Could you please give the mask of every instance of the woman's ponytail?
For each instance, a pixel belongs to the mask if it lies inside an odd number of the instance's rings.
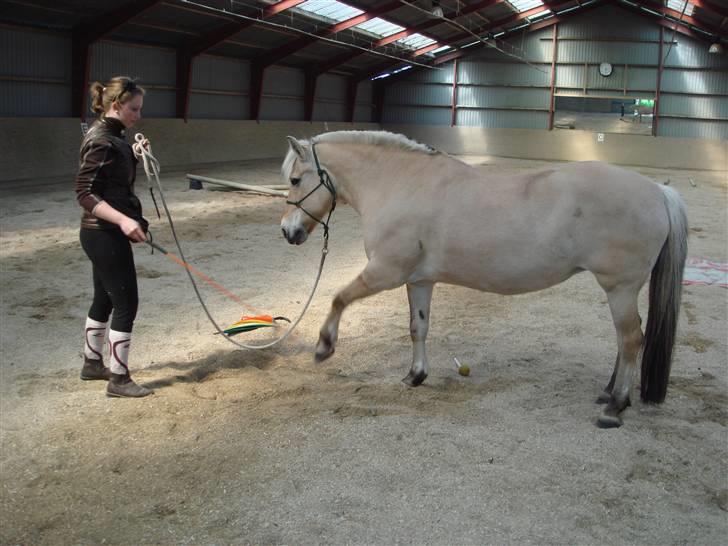
[[[92,111],[98,114],[102,114],[105,111],[104,106],[104,86],[99,82],[93,82],[90,86],[91,103],[90,107]]]

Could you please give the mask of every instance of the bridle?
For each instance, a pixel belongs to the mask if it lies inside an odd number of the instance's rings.
[[[327,171],[321,168],[315,148],[315,143],[312,139],[311,144],[311,148],[320,182],[317,186],[300,199],[296,201],[292,201],[286,200],[286,203],[295,206],[316,222],[322,225],[324,230],[324,236],[325,242],[328,242],[329,228],[330,219],[336,207],[337,201],[337,195],[336,190]],[[303,207],[302,203],[322,186],[328,190],[332,196],[332,203],[326,221],[316,217]]]

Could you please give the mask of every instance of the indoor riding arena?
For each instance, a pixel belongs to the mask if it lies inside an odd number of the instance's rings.
[[[274,544],[559,545],[726,544],[728,520],[728,1],[718,0],[0,0],[0,545]]]

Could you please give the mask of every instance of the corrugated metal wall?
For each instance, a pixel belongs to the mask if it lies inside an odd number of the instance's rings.
[[[304,120],[304,105],[303,101],[305,77],[302,71],[286,67],[272,66],[265,70],[263,89],[263,98],[261,102],[260,120]]]
[[[250,101],[248,90],[250,78],[250,64],[246,61],[205,55],[201,55],[193,61],[189,112],[188,117],[198,119],[249,119]]]
[[[708,54],[706,45],[677,34],[676,39],[677,43],[668,51],[664,51],[666,68],[663,73],[661,87],[662,92],[659,104],[660,121],[658,131],[659,136],[681,136],[685,137],[728,140],[728,60],[725,55]]]
[[[646,19],[614,6],[605,6],[575,16],[559,24],[555,92],[565,96],[654,98],[657,88],[660,28]],[[455,125],[514,128],[548,128],[553,27],[512,36],[502,46],[505,51],[526,59],[529,65],[490,47],[458,62]],[[712,55],[707,52],[708,45],[676,33],[662,76],[659,110],[658,136],[716,139],[728,139],[728,63],[724,55]],[[453,67],[451,62],[441,70],[412,69],[386,87],[384,123],[451,124]],[[607,78],[598,73],[601,62],[613,64],[613,73]],[[673,34],[666,30],[663,38],[667,42],[673,39]],[[663,51],[665,57],[669,46],[666,42]]]
[[[526,57],[533,65],[522,63],[492,48],[485,49],[478,54],[457,62],[457,101],[455,115],[455,125],[509,128],[522,128],[543,129],[548,127],[550,72],[545,64],[551,57],[551,42],[540,39],[548,32],[537,32],[518,36],[509,41],[504,48],[510,53]],[[418,123],[440,125],[452,124],[452,102],[454,63],[449,63],[439,70],[423,70],[407,74],[405,81],[396,82],[387,88],[383,121],[387,123]]]
[[[314,121],[345,120],[346,114],[347,80],[343,77],[334,75],[324,74],[318,78],[312,117]]]
[[[176,54],[174,50],[155,47],[141,46],[115,42],[102,41],[91,46],[90,81],[99,81],[104,82],[115,76],[127,76],[138,79],[140,84],[147,91],[144,99],[143,116],[153,118],[164,118],[175,117],[176,111]]]
[[[71,115],[71,39],[68,33],[4,26],[0,35],[0,50],[8,52],[0,61],[0,117],[66,117]],[[176,51],[172,49],[102,40],[91,47],[90,80],[106,81],[116,75],[134,76],[146,90],[143,116],[149,118],[168,118],[176,116]],[[201,55],[193,61],[188,116],[194,119],[250,119],[250,64],[247,60]],[[272,65],[265,73],[260,115],[261,120],[304,120],[304,75],[302,70]],[[347,80],[341,76],[327,74],[319,77],[313,113],[314,121],[347,121]],[[354,115],[355,122],[371,122],[373,110],[371,82],[361,82],[358,87]]]
[[[71,64],[70,59],[71,41],[69,36],[41,31],[3,27],[0,33],[0,50],[7,52],[0,57],[0,117],[32,116],[37,117],[62,117],[69,116],[71,112]]]
[[[371,81],[365,81],[358,84],[353,122],[370,122],[373,118],[373,108],[372,85]]]

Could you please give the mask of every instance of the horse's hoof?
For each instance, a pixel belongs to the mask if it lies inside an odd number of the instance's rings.
[[[596,402],[598,404],[605,404],[609,403],[612,397],[611,393],[607,391],[604,391],[597,397]]]
[[[327,339],[323,336],[321,336],[317,345],[314,358],[316,363],[320,363],[327,359],[333,355],[335,351],[335,347],[331,341]]]
[[[614,414],[611,412],[605,412],[601,414],[597,421],[597,426],[604,429],[611,428],[617,428],[622,426],[623,422],[619,415]]]
[[[428,375],[423,371],[416,373],[410,371],[406,377],[401,380],[406,385],[412,387],[416,387],[422,384]]]
[[[320,363],[326,360],[334,354],[335,350],[333,347],[329,347],[321,349],[317,348],[316,353],[315,351],[314,359],[316,363]]]

